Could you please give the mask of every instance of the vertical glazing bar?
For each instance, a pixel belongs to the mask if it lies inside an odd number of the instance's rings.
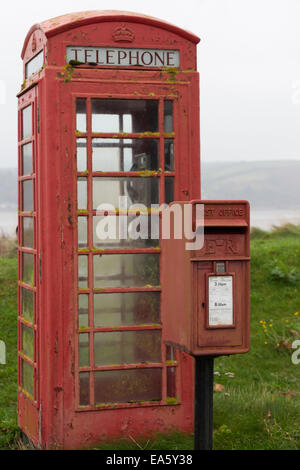
[[[164,102],[163,98],[159,98],[159,131],[160,135],[159,148],[160,159],[159,160],[160,188],[160,204],[164,203],[165,201],[165,184],[164,177],[165,165],[164,142]]]
[[[160,176],[159,180],[160,190],[160,204],[164,203],[165,199],[165,192],[164,169],[165,165],[164,146],[164,99],[161,97],[159,100],[159,116],[158,129],[160,134],[159,147],[159,156],[160,154],[159,163],[159,172]],[[167,393],[167,378],[166,355],[166,349],[163,343],[163,332],[162,330],[161,349],[161,355],[163,367],[162,368],[162,402],[166,403]],[[160,302],[161,322],[163,325],[163,310],[161,306],[161,300]],[[160,279],[162,279],[162,272],[160,272]],[[160,231],[161,229],[161,223],[160,225]]]
[[[93,250],[92,252],[93,244],[93,187],[92,164],[92,139],[91,135],[92,131],[91,98],[88,96],[86,104],[87,144],[87,160],[88,182],[88,195],[87,199],[88,217],[88,246],[89,250],[88,273],[89,300],[88,305],[89,310],[88,314],[89,320],[89,327],[94,329],[94,307],[93,284]],[[89,355],[90,367],[94,367],[94,335],[93,331],[89,335]],[[89,385],[90,393],[90,403],[94,405],[94,386],[93,373],[90,373],[90,381]]]

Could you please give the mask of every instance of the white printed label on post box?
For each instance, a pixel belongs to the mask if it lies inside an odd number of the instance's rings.
[[[233,324],[233,276],[209,276],[209,326],[225,326]]]

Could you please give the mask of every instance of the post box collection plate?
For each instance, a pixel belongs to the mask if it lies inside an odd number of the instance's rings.
[[[233,325],[233,276],[212,276],[208,276],[209,315],[208,326],[218,326]]]

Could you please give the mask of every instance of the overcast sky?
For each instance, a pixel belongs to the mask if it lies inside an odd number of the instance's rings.
[[[35,23],[70,12],[100,9],[114,9],[132,11],[151,15],[168,21],[178,26],[191,31],[202,39],[198,47],[198,67],[200,72],[201,112],[201,140],[202,162],[210,162],[220,160],[243,161],[247,160],[300,159],[300,0],[179,0],[112,0],[105,2],[90,0],[52,0],[48,2],[29,0],[22,2],[12,0],[2,4],[0,23],[0,124],[1,140],[0,167],[15,167],[17,163],[17,101],[15,96],[23,80],[20,54],[27,31]]]

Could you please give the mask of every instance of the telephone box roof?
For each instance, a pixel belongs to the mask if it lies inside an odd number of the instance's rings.
[[[114,10],[106,10],[102,11],[98,10],[91,11],[72,13],[53,18],[36,24],[31,27],[25,39],[21,55],[22,59],[24,58],[26,48],[31,35],[35,30],[41,30],[47,38],[51,37],[68,30],[82,26],[95,23],[114,21],[125,21],[154,26],[172,32],[196,44],[201,40],[198,37],[189,31],[184,30],[165,21],[149,16],[137,13]]]

